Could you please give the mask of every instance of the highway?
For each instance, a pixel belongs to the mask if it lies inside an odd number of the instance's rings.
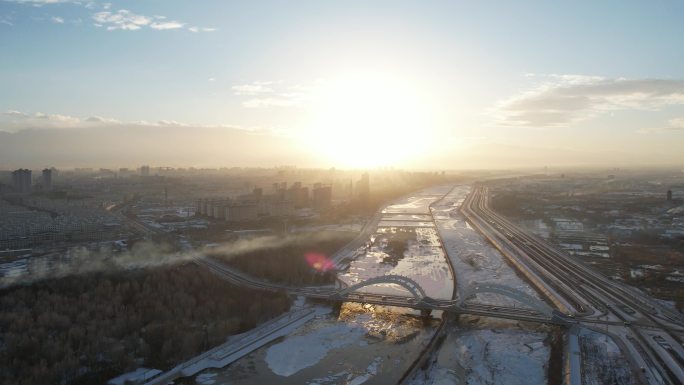
[[[525,276],[548,302],[567,315],[574,318],[574,322],[620,339],[617,343],[626,348],[625,352],[635,369],[635,373],[643,384],[684,384],[684,353],[679,333],[684,332],[684,320],[677,314],[641,292],[622,283],[609,279],[590,267],[572,258],[546,241],[528,233],[491,209],[489,192],[486,186],[477,185],[466,199],[461,210],[471,224],[483,234],[508,260],[521,274]]]

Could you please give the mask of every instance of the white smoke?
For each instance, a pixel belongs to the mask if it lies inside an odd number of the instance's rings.
[[[157,243],[150,241],[137,242],[129,250],[121,252],[106,247],[98,250],[90,250],[85,247],[77,247],[70,249],[64,256],[36,257],[30,259],[28,263],[28,274],[0,277],[0,288],[5,288],[17,285],[24,285],[47,279],[54,279],[83,274],[103,272],[114,272],[135,269],[151,268],[182,263],[190,261],[197,257],[208,254],[217,255],[223,258],[230,258],[240,254],[267,249],[276,249],[297,244],[306,241],[307,243],[332,240],[342,238],[344,234],[329,232],[318,232],[314,233],[300,233],[283,236],[270,235],[227,242],[214,247],[206,247],[200,250],[174,251],[171,245],[164,243]]]

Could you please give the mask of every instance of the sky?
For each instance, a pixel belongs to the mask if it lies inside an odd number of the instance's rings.
[[[145,163],[162,166],[275,166],[362,168],[390,166],[418,169],[454,169],[597,165],[603,167],[668,165],[682,166],[684,155],[684,2],[676,1],[515,1],[218,1],[134,0],[130,1],[0,0],[0,168],[59,166],[127,167]]]

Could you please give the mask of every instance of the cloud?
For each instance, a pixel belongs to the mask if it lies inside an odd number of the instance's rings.
[[[129,31],[134,31],[146,28],[157,30],[170,30],[185,29],[192,32],[212,32],[217,30],[216,28],[192,26],[186,27],[187,23],[173,20],[168,20],[167,16],[159,15],[149,16],[138,14],[126,9],[114,10],[111,3],[100,3],[93,1],[65,0],[0,0],[1,1],[30,5],[38,7],[51,4],[71,4],[82,7],[90,11],[99,10],[99,12],[95,12],[90,14],[94,26],[99,28],[103,27],[110,31],[120,30]],[[13,25],[9,17],[0,15],[0,24]],[[66,21],[61,17],[53,16],[49,19],[54,23],[62,24]]]
[[[187,30],[194,33],[201,32],[213,32],[218,30],[217,28],[205,27],[202,27],[192,26],[187,28]]]
[[[40,7],[45,5],[54,4],[67,3],[80,4],[80,1],[68,0],[3,0],[6,2],[10,2],[14,3],[31,5],[36,7]]]
[[[8,15],[0,15],[0,24],[6,25],[9,26],[13,26],[12,17]]]
[[[256,82],[232,86],[233,93],[237,96],[250,97],[242,102],[242,106],[246,108],[281,107],[297,107],[306,105],[311,98],[312,94],[317,90],[316,85],[312,86],[306,86],[297,84],[293,85],[284,84],[282,81],[254,81]]]
[[[677,118],[669,120],[668,123],[669,130],[680,131],[684,131],[684,117],[679,117],[681,118]]]
[[[494,111],[499,124],[506,126],[535,127],[539,128],[550,127],[561,127],[602,114],[608,111],[636,109],[641,110],[658,110],[669,105],[684,105],[684,80],[660,79],[640,79],[608,78],[593,76],[569,75],[544,76],[545,81],[529,90],[521,93],[501,102]]]
[[[239,85],[235,85],[231,87],[235,95],[244,96],[250,96],[264,94],[269,94],[275,91],[269,86],[274,82],[264,81],[258,81],[252,83]]]
[[[2,113],[3,119],[0,118],[0,131],[11,132],[16,132],[28,129],[43,129],[47,128],[56,129],[89,128],[98,127],[129,126],[162,127],[200,127],[198,125],[172,120],[167,120],[147,121],[143,120],[133,121],[125,121],[109,117],[91,116],[84,118],[63,114],[48,114],[40,112],[30,113],[14,110],[8,110]],[[256,132],[260,130],[256,129],[240,127],[233,125],[201,125],[201,127],[212,128],[223,128],[238,129],[251,132]]]
[[[646,134],[647,133],[651,133],[674,132],[684,132],[684,117],[680,117],[678,118],[674,118],[669,120],[664,127],[651,128],[647,128],[639,130],[638,132]]]
[[[118,120],[111,118],[106,118],[98,116],[92,116],[90,117],[89,117],[84,120],[86,122],[97,123],[118,124],[122,122]]]
[[[165,22],[154,22],[149,26],[153,29],[159,30],[178,29],[183,28],[185,24],[175,21],[167,21],[169,22],[163,21]]]
[[[51,126],[55,124],[62,126],[71,126],[82,121],[81,119],[72,116],[59,114],[47,114],[40,112],[38,112],[31,114],[15,110],[8,110],[3,113],[3,115],[9,118],[8,125],[17,124],[25,125],[38,124],[44,126]]]
[[[138,30],[152,22],[151,18],[141,15],[135,14],[127,10],[123,9],[115,12],[105,11],[98,12],[92,15],[92,17],[95,22],[95,26],[101,27],[105,26],[107,30]]]
[[[9,110],[7,111],[6,111],[2,114],[4,115],[17,118],[25,118],[29,116],[29,115],[20,111],[14,110]]]
[[[82,127],[105,123],[110,124],[119,122],[118,120],[94,116],[83,119],[65,114],[49,114],[41,112],[29,113],[16,110],[9,110],[2,113],[5,118],[1,122],[4,131],[16,132],[24,129],[43,128],[60,129]]]
[[[57,122],[69,124],[80,123],[81,119],[71,116],[67,115],[55,114],[45,114],[38,112],[33,116],[35,119],[52,121],[53,122]]]
[[[297,101],[284,98],[271,98],[268,97],[264,98],[255,98],[247,100],[242,103],[243,107],[250,108],[277,107],[290,107],[300,105]]]
[[[144,28],[149,28],[155,30],[169,30],[186,29],[192,32],[209,32],[216,30],[212,28],[202,28],[194,26],[185,28],[187,23],[173,20],[168,20],[166,16],[160,15],[148,16],[137,14],[125,9],[114,11],[110,10],[112,4],[108,4],[104,11],[97,12],[92,15],[95,27],[106,27],[106,29],[111,31],[116,30],[134,31]]]

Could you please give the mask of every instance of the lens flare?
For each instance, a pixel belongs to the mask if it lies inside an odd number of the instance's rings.
[[[305,254],[305,258],[308,264],[314,269],[321,272],[326,272],[331,270],[335,268],[335,263],[325,255],[320,253],[314,252],[309,252]]]

